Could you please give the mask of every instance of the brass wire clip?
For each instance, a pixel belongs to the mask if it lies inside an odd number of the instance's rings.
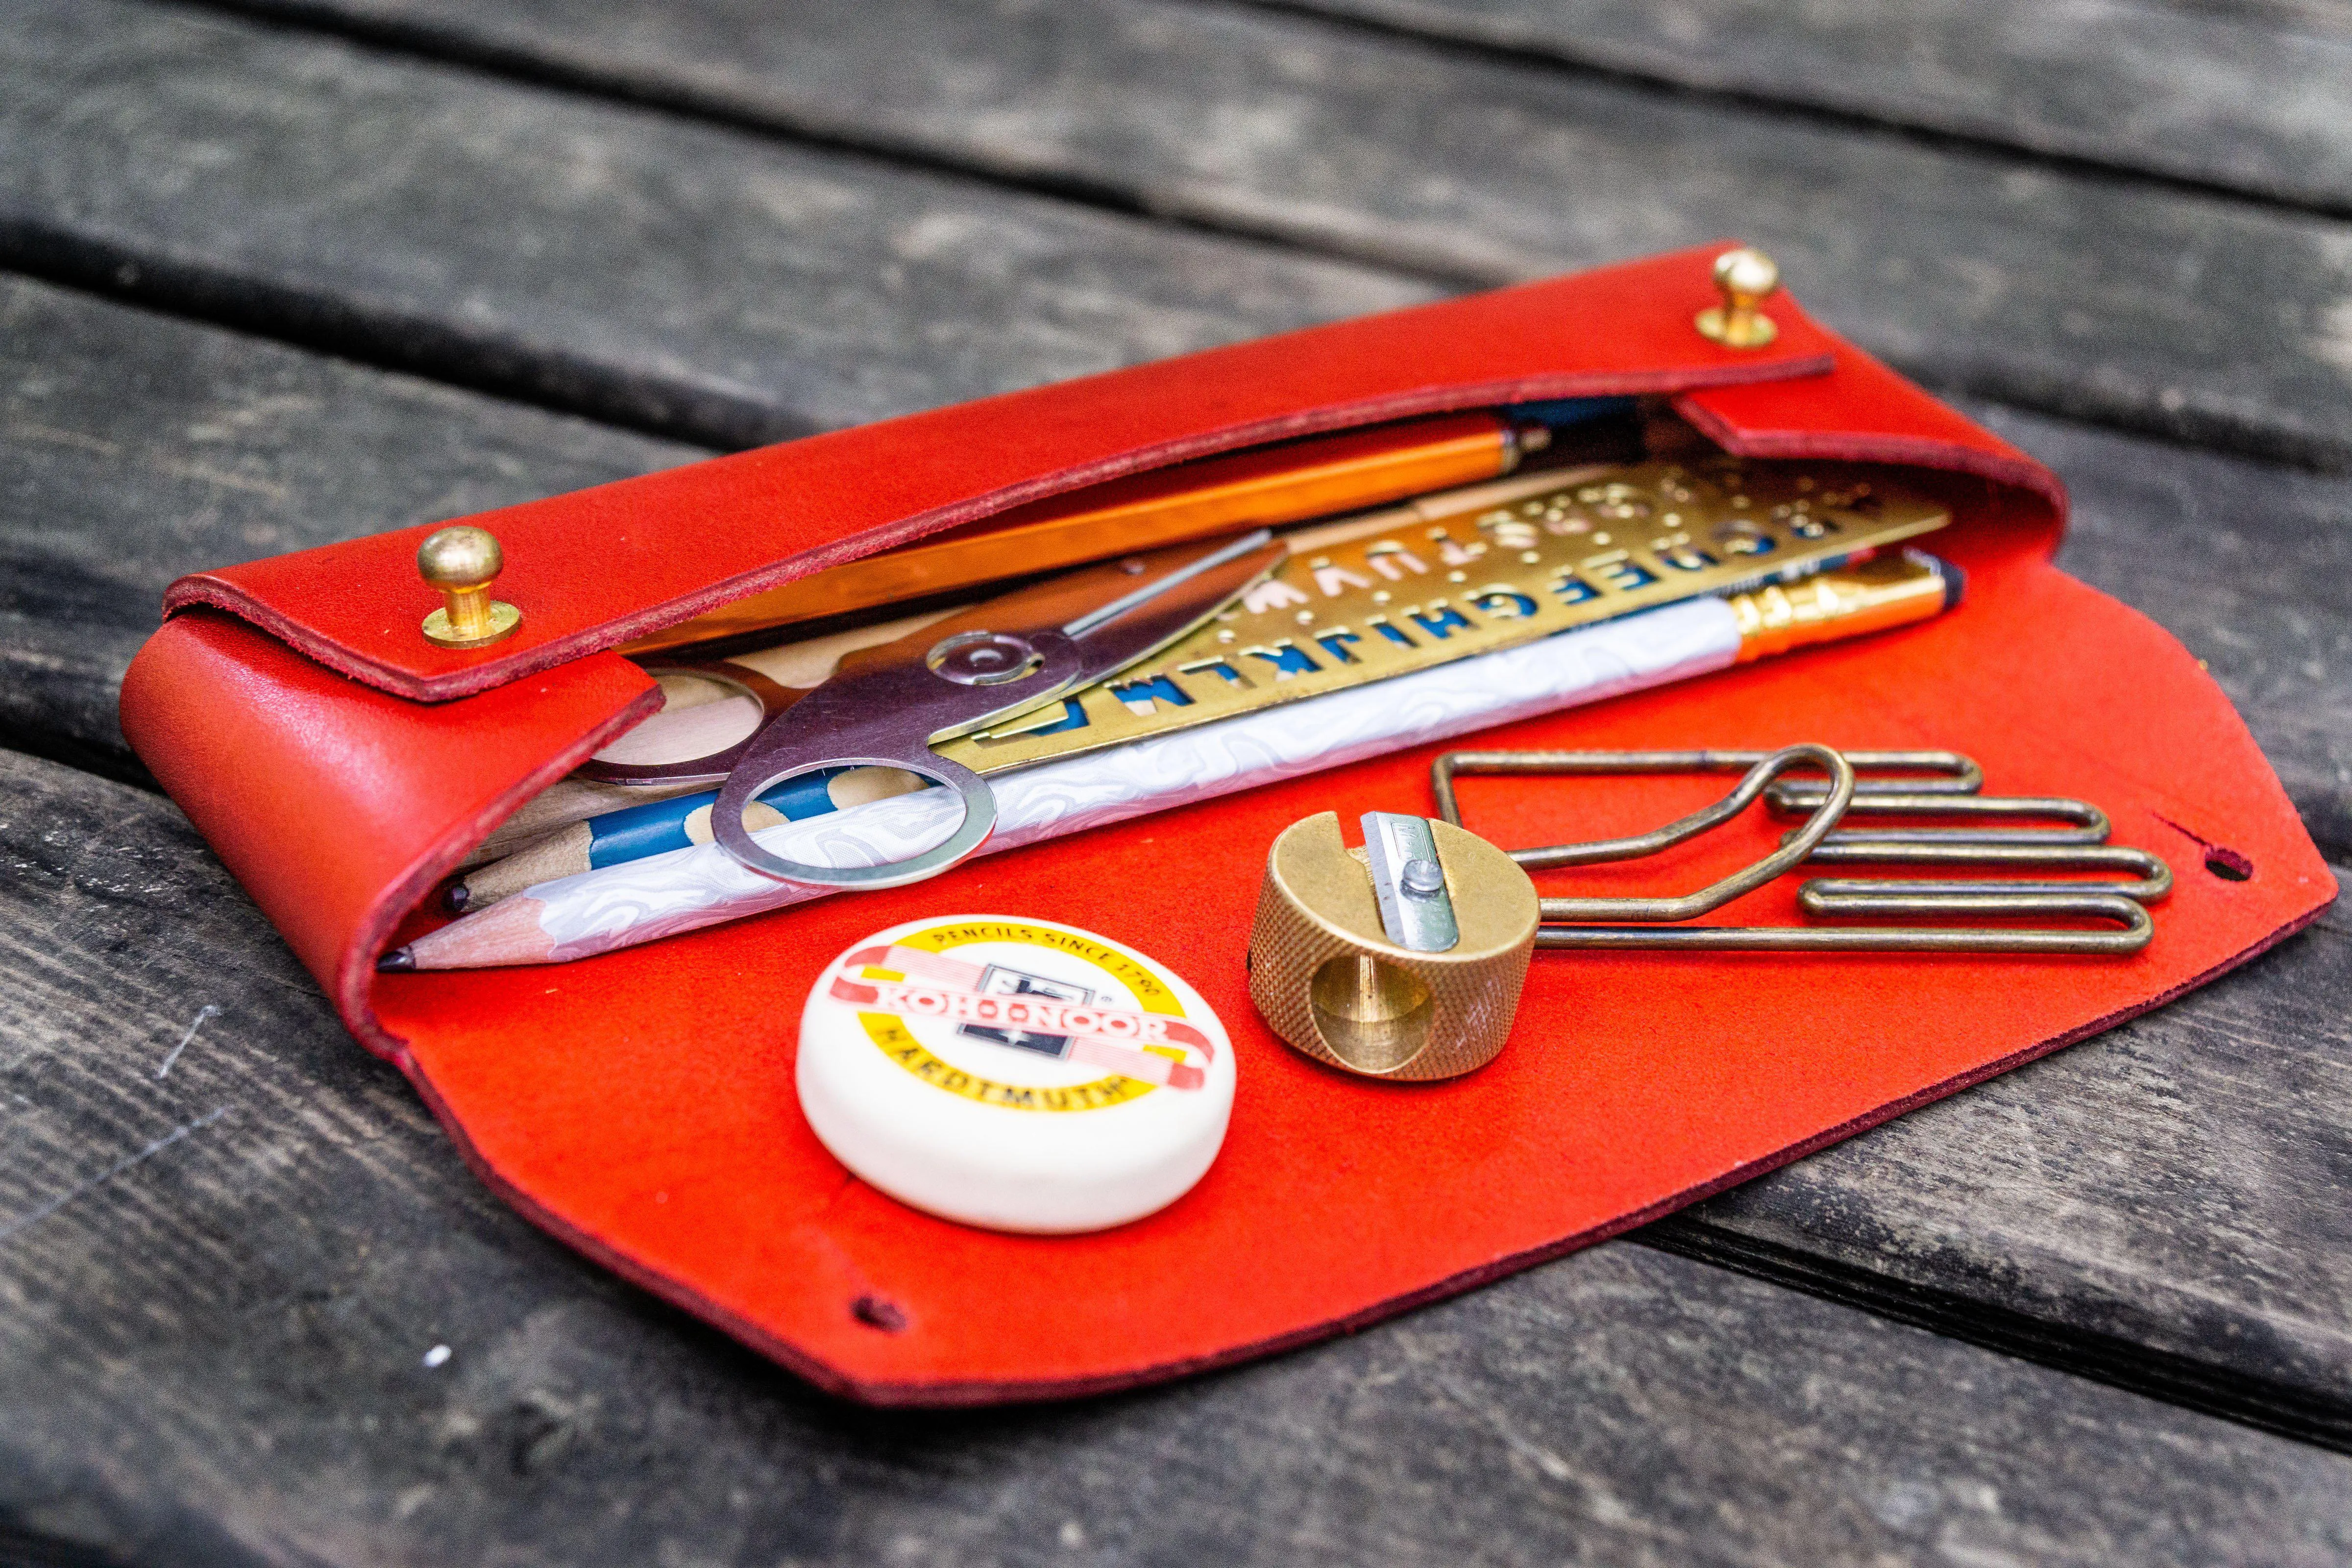
[[[2173,882],[2168,866],[2147,851],[2105,844],[2111,824],[2095,805],[2065,798],[1981,796],[1982,771],[1972,760],[1950,752],[1846,752],[1804,743],[1770,751],[1566,752],[1452,752],[1435,759],[1431,784],[1443,821],[1462,826],[1454,781],[1460,774],[1611,774],[1744,771],[1744,778],[1724,800],[1643,835],[1506,852],[1528,869],[1613,862],[1657,854],[1732,819],[1761,795],[1771,811],[1810,816],[1773,854],[1702,890],[1678,898],[1542,898],[1538,947],[1731,951],[1939,952],[2119,955],[2139,951],[2154,933],[2147,905],[2168,896]],[[1801,865],[1976,868],[2042,874],[1983,879],[1811,879],[1799,889],[1799,905],[1810,916],[1937,919],[2051,917],[2110,922],[2119,930],[2015,926],[1683,927]],[[2104,871],[2119,879],[2074,882],[2052,874],[2066,870]],[[1906,825],[1840,828],[1849,819],[1907,818]],[[1775,781],[1799,768],[1826,776]]]

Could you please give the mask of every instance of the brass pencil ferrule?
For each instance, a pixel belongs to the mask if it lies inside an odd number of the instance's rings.
[[[1740,641],[1736,661],[1744,663],[1814,643],[1848,637],[1931,618],[1957,602],[1961,579],[1958,570],[1918,551],[1904,550],[1790,584],[1777,584],[1726,597],[1738,621]]]

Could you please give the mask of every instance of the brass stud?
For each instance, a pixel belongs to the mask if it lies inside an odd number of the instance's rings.
[[[502,550],[495,537],[478,527],[457,525],[436,531],[424,541],[417,553],[417,566],[424,582],[443,593],[446,605],[428,614],[421,624],[424,637],[436,645],[456,649],[495,644],[516,632],[522,614],[514,605],[490,599],[488,591],[503,568]]]
[[[1758,349],[1770,344],[1777,338],[1777,324],[1756,307],[1777,289],[1780,281],[1777,265],[1768,254],[1748,247],[1724,252],[1714,263],[1713,279],[1725,301],[1698,312],[1695,321],[1697,331],[1706,338],[1736,349]]]

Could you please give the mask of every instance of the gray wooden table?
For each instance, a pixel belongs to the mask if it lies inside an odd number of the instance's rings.
[[[2231,691],[2331,860],[2352,859],[2352,10],[2337,0],[1935,0],[1897,10],[1852,0],[1284,0],[1280,3],[621,0],[0,1],[0,1563],[142,1564],[2347,1563],[2352,1547],[2352,917],[2342,913],[2183,1002],[1616,1242],[1338,1342],[1175,1386],[1075,1405],[955,1415],[877,1414],[834,1403],[542,1237],[473,1181],[408,1089],[345,1037],[315,986],[125,749],[113,718],[118,679],[178,573],[590,484],[757,442],[1731,233],[1769,247],[1812,309],[2055,467],[2078,502],[2064,564],[2170,626]]]

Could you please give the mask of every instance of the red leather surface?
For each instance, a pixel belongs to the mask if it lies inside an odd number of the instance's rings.
[[[389,924],[510,805],[587,751],[646,700],[643,678],[607,656],[446,706],[409,704],[345,680],[226,616],[182,614],[142,653],[125,686],[125,732],[334,994],[354,1033],[400,1061],[485,1178],[556,1234],[827,1386],[875,1402],[956,1403],[1070,1394],[1161,1377],[1326,1335],[1599,1238],[2156,1004],[2273,942],[2325,908],[2335,883],[2221,690],[2162,629],[2047,563],[2059,530],[2056,486],[2023,458],[1841,343],[1832,375],[1686,395],[1684,405],[1734,448],[1916,462],[1976,477],[1941,479],[1964,521],[1937,543],[1972,572],[1968,603],[1937,622],[1481,736],[1477,744],[1954,746],[1979,758],[1996,792],[2084,795],[2109,809],[2118,840],[2166,855],[2181,879],[2148,950],[2128,960],[1538,954],[1513,1043],[1489,1068],[1445,1086],[1380,1086],[1318,1068],[1275,1040],[1248,1004],[1241,958],[1266,844],[1310,811],[1429,808],[1423,751],[982,861],[916,888],[827,901],[561,968],[375,977],[365,968]],[[845,1175],[800,1120],[791,1070],[800,1001],[830,956],[887,923],[956,909],[1084,924],[1176,963],[1233,1031],[1241,1084],[1225,1152],[1198,1188],[1160,1215],[1097,1237],[1026,1239],[965,1229],[912,1213]],[[1470,825],[1507,845],[1597,836],[1664,821],[1723,788],[1723,780],[1479,781],[1464,786]],[[1691,888],[1758,852],[1776,828],[1757,819],[1645,866],[1543,875],[1545,886],[1603,891]],[[1696,307],[1684,273],[1659,270],[1647,340],[1671,345]],[[1520,290],[1509,330],[1581,349],[1583,336],[1538,309],[1563,296]],[[1785,883],[1728,910],[1739,921],[1796,919]],[[2203,868],[2207,845],[2249,858],[2252,879],[2228,882]],[[573,520],[583,534],[603,526],[593,491]],[[1300,370],[1292,394],[1320,410],[1314,376]]]
[[[1706,388],[1684,393],[1674,399],[1677,411],[1720,446],[1751,458],[1868,460],[1908,464],[1979,476],[2039,495],[2063,518],[2066,504],[2063,489],[2048,469],[2000,438],[1927,396],[1882,364],[1845,344],[1833,344],[1834,374],[1762,385]]]
[[[635,664],[604,654],[456,702],[427,706],[392,697],[332,672],[244,624],[205,608],[175,615],[139,652],[126,675],[120,710],[129,742],[279,930],[362,1041],[383,1055],[398,1052],[365,1023],[373,962],[394,923],[504,817],[616,733],[659,707],[658,688]]]
[[[166,608],[210,603],[254,621],[331,667],[393,692],[436,701],[466,694],[645,635],[746,594],[1013,505],[1129,472],[1262,441],[1441,410],[1590,394],[1655,392],[1825,371],[1832,341],[1784,297],[1772,307],[1781,333],[1769,350],[1743,353],[1707,342],[1690,329],[1691,313],[1714,300],[1711,247],[1245,343],[793,442],[470,518],[502,540],[507,568],[495,592],[525,613],[519,633],[488,651],[439,650],[418,637],[418,623],[440,600],[416,578],[414,552],[433,523],[191,576],[172,586]]]

